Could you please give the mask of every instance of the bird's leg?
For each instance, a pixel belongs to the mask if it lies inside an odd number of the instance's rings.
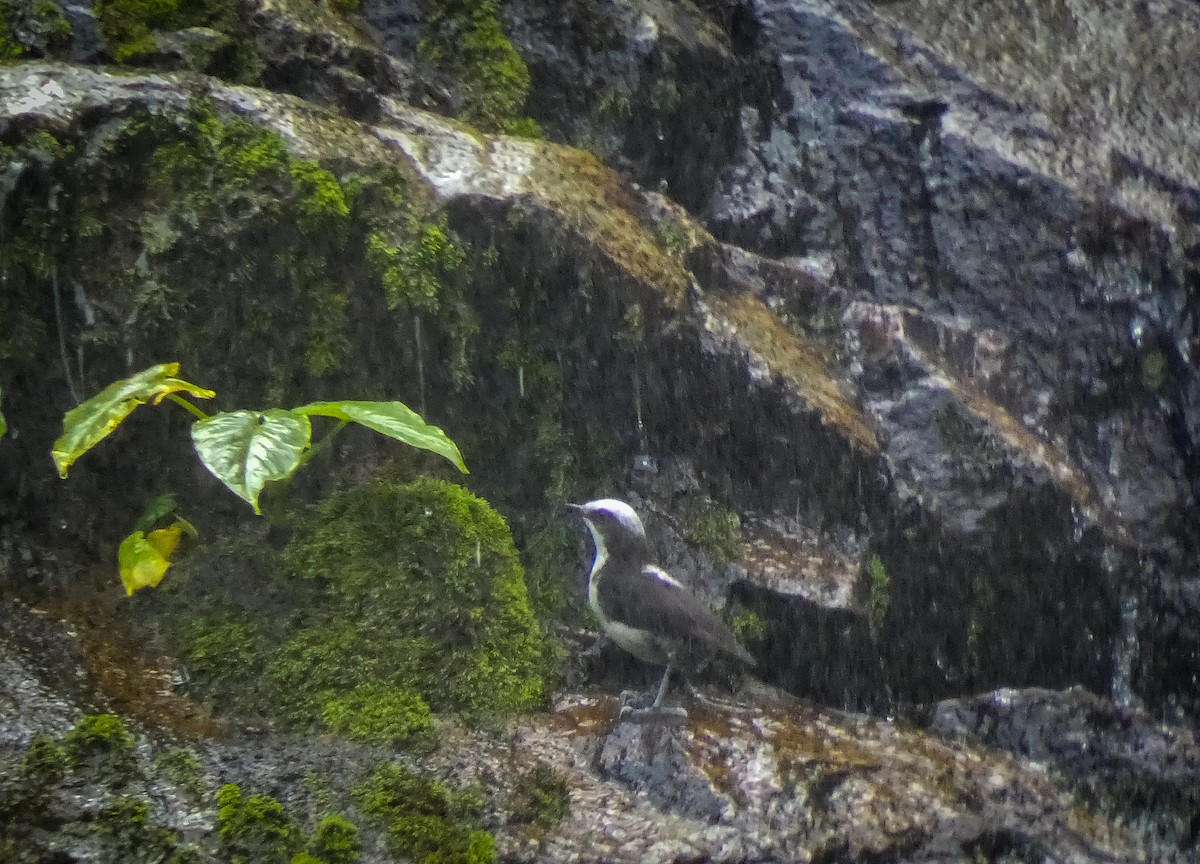
[[[672,667],[669,662],[666,667],[658,689],[656,697],[651,707],[654,711],[660,709],[668,689]]]
[[[662,704],[668,690],[672,666],[668,664],[658,689],[656,697],[651,707],[644,709],[634,709],[627,705],[622,707],[620,714],[619,722],[646,723],[666,723],[681,724],[685,722],[688,716],[686,710],[681,707],[663,707]]]

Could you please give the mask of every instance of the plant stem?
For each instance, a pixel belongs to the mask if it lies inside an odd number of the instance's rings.
[[[190,402],[174,393],[169,393],[166,398],[182,407],[194,416],[199,420],[204,420],[209,419],[209,416],[196,406]]]
[[[335,435],[343,429],[351,421],[343,420],[319,441],[308,449],[301,458],[301,465],[306,465],[317,455],[326,448]]]

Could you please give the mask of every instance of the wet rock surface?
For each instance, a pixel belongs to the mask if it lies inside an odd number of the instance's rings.
[[[273,795],[303,823],[332,806],[353,813],[353,803],[343,792],[362,780],[380,760],[397,759],[452,784],[474,784],[485,791],[501,861],[676,861],[697,856],[714,861],[857,861],[874,856],[896,861],[1045,860],[1104,862],[1147,860],[1137,831],[1079,803],[1063,782],[1019,757],[946,740],[901,724],[820,708],[760,685],[750,685],[734,701],[691,701],[687,726],[673,729],[613,723],[620,704],[614,697],[568,693],[556,695],[551,711],[487,734],[446,727],[439,751],[422,757],[319,738],[298,739],[264,731],[239,730],[211,739],[186,741],[200,758],[199,790],[180,789],[155,759],[180,740],[159,729],[135,726],[140,779],[118,788],[121,795],[148,795],[159,820],[206,854],[217,848],[212,795],[223,782]],[[82,714],[106,708],[84,669],[71,663],[79,647],[63,625],[14,606],[3,613],[0,696],[8,706],[0,751],[9,766],[37,731],[60,735]],[[515,802],[523,766],[546,765],[565,780],[570,813],[548,830],[525,823]],[[71,775],[57,807],[96,812],[115,797],[104,784]],[[60,851],[79,860],[106,853],[102,835],[86,833]],[[364,828],[364,862],[390,860],[375,832]],[[17,633],[34,633],[43,651],[31,658]],[[70,695],[48,682],[66,675],[80,682]],[[951,707],[942,706],[938,726],[949,731]],[[1106,726],[1099,710],[1094,731],[1127,734]],[[1188,860],[1165,853],[1161,861]]]
[[[1066,651],[1058,681],[1082,680],[1096,690],[1129,690],[1110,674],[1113,655],[1130,649],[1121,610],[1137,605],[1136,655],[1120,662],[1137,670],[1137,697],[1170,711],[1183,711],[1197,644],[1187,625],[1195,504],[1195,293],[1190,250],[1195,229],[1194,147],[1177,133],[1194,108],[1177,79],[1147,90],[1157,74],[1139,59],[1155,45],[1172,57],[1200,39],[1194,4],[1168,4],[1151,16],[1133,2],[1035,5],[986,25],[966,3],[789,2],[683,4],[666,15],[649,4],[562,5],[554,29],[538,7],[513,6],[514,20],[538,33],[538,60],[569,81],[582,66],[610,86],[623,79],[608,63],[587,64],[577,33],[603,30],[631,56],[642,46],[631,23],[641,14],[663,24],[656,48],[669,56],[678,15],[692,16],[694,33],[713,32],[766,92],[735,91],[742,126],[711,198],[686,202],[719,238],[778,257],[793,282],[818,272],[821,316],[782,280],[724,254],[727,279],[764,297],[775,316],[813,336],[814,323],[844,318],[845,329],[833,337],[831,376],[845,377],[881,448],[887,491],[811,490],[827,515],[853,528],[859,516],[837,511],[850,500],[869,515],[878,495],[892,513],[871,520],[870,532],[900,594],[923,593],[907,611],[918,615],[935,601],[965,624],[968,607],[995,603],[953,572],[988,572],[979,582],[1004,583],[1006,572],[1025,567],[1018,595],[1032,584],[1085,584],[1061,611],[1051,595],[1024,607],[990,609],[1006,621],[1061,613],[1093,648]],[[912,682],[913,698],[936,698],[939,690],[991,686],[1014,672],[1008,655],[1031,645],[1016,674],[1030,684],[1060,650],[1049,633],[981,638],[964,630],[939,645],[895,645],[892,654],[911,656],[901,677],[940,665],[946,674]],[[729,306],[711,304],[720,321],[748,329]],[[695,170],[702,164],[666,140],[661,147]],[[563,102],[559,112],[585,122],[586,109]],[[782,472],[750,468],[767,485]],[[707,287],[713,285],[693,256],[688,262]],[[1001,561],[1000,550],[1017,551],[1021,562]],[[968,645],[996,644],[993,657]],[[655,177],[634,169],[638,181],[653,185]],[[948,619],[918,629],[942,632]],[[791,436],[811,447],[811,433]]]
[[[1200,784],[1200,751],[1192,728],[1160,724],[1144,711],[1119,707],[1078,687],[1062,691],[1030,690],[1003,690],[970,699],[948,700],[938,704],[931,713],[929,729],[950,739],[975,741],[1032,762],[1053,766],[1089,799],[1109,808],[1128,824],[1154,824],[1159,835],[1154,852],[1161,854],[1194,854],[1197,847],[1197,807]]]
[[[86,64],[104,56],[89,9],[68,7],[76,34],[68,48],[49,44],[23,17],[14,25],[31,61],[0,66],[0,141],[15,148],[48,131],[81,159],[81,175],[55,185],[44,155],[12,161],[0,183],[1,246],[31,195],[71,203],[108,172],[106,141],[129,116],[180,117],[199,101],[281,135],[291,153],[335,167],[340,178],[388,164],[410,172],[459,238],[495,254],[454,304],[473,306],[472,325],[510,353],[464,392],[443,367],[469,352],[462,332],[433,334],[425,357],[420,327],[390,324],[377,297],[358,318],[356,366],[411,380],[456,393],[458,418],[518,439],[571,433],[569,452],[606,454],[583,494],[623,494],[648,518],[662,562],[692,585],[757,617],[752,645],[765,680],[832,709],[756,692],[744,709],[697,707],[687,728],[649,743],[644,728],[610,728],[611,700],[597,695],[652,676],[602,653],[574,673],[582,690],[499,738],[454,730],[428,768],[487,787],[501,855],[510,860],[1187,860],[1196,850],[1195,724],[1200,660],[1198,565],[1197,191],[1191,65],[1200,37],[1195,3],[1024,3],[986,19],[966,0],[504,3],[502,15],[534,81],[527,107],[552,138],[593,152],[477,132],[456,121],[465,89],[421,54],[422,3],[366,0],[360,18],[316,3],[256,1],[239,6],[240,37],[196,27],[156,33],[150,69],[114,71],[40,60],[43,54]],[[106,486],[104,470],[151,485],[130,463],[104,462],[69,493],[35,470],[70,399],[58,373],[4,371],[5,400],[31,419],[0,443],[6,519],[64,554],[39,563],[39,586],[77,578],[113,543],[106,517],[134,507]],[[2,618],[3,741],[13,755],[39,730],[60,736],[82,710],[143,711],[108,699],[120,680],[80,681],[111,665],[37,615]],[[296,785],[308,770],[346,785],[349,768],[381,757],[338,744],[238,733],[202,746],[210,779],[244,776],[301,810],[311,805]],[[109,295],[90,298],[75,282],[61,332],[34,366],[55,369],[72,338],[88,374],[128,372],[137,336],[95,332],[91,319],[133,320]],[[541,759],[570,777],[572,817],[546,834],[505,823],[506,765]],[[545,518],[569,484],[503,446],[473,477],[495,491],[518,485],[511,516]],[[109,221],[132,255],[117,279],[137,278],[166,233],[121,214]],[[553,427],[527,428],[526,372],[556,373]],[[254,43],[258,88],[230,84],[236,47]],[[933,703],[932,731],[962,744],[833,708],[922,720]],[[533,338],[502,290],[535,285]],[[356,441],[346,459],[368,474],[380,454]],[[146,732],[196,720],[171,709],[146,721]],[[354,298],[368,294],[358,270],[340,272]],[[170,669],[144,669],[154,688],[172,690]],[[24,579],[7,548],[0,586]],[[0,359],[25,336],[5,330]],[[54,322],[49,292],[36,311]]]

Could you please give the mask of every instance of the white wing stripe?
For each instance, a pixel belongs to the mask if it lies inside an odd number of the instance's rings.
[[[681,590],[686,590],[684,585],[659,567],[652,565],[645,565],[642,571],[644,574],[653,576],[668,585]]]

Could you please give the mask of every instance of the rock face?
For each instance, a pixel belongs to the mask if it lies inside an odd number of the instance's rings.
[[[558,504],[603,490],[635,500],[672,571],[736,606],[766,682],[823,705],[751,697],[746,715],[715,708],[644,754],[639,730],[600,728],[609,706],[595,695],[564,697],[551,715],[520,724],[511,745],[562,770],[585,814],[542,836],[499,834],[501,853],[515,860],[586,857],[647,859],[910,860],[1185,860],[1196,848],[1195,760],[1166,756],[1200,712],[1200,632],[1196,231],[1200,208],[1189,63],[1200,46],[1200,11],[1191,2],[1033,2],[987,15],[965,0],[486,3],[365,1],[361,12],[290,0],[173,13],[122,32],[98,9],[35,4],[1,19],[0,117],[0,387],[11,432],[0,443],[1,577],[7,586],[37,571],[43,590],[109,554],[153,490],[170,481],[217,536],[235,523],[210,480],[175,464],[165,446],[186,437],[177,420],[132,428],[123,442],[149,455],[102,451],[62,486],[45,458],[71,397],[174,353],[236,403],[270,405],[356,394],[405,399],[461,440],[479,490],[513,521],[534,602],[549,626],[571,624],[560,573],[579,564],[577,545],[556,521]],[[379,469],[387,454],[353,437],[295,490],[302,500]],[[1007,758],[831,708],[922,719],[937,700],[932,727],[1014,754]],[[575,674],[582,689],[636,680],[609,659]],[[449,114],[532,135],[514,95],[551,140],[484,135]],[[126,56],[143,68],[113,72],[87,63]],[[1047,761],[1069,786],[1029,767]],[[480,752],[474,738],[446,763]],[[1103,814],[1073,812],[1077,795]]]
[[[548,712],[487,735],[444,729],[442,749],[416,763],[455,784],[477,783],[487,790],[489,821],[502,860],[670,862],[698,856],[718,863],[751,860],[848,862],[874,858],[903,861],[1043,860],[1109,862],[1145,860],[1133,831],[1113,825],[1079,805],[1062,783],[1008,755],[947,741],[893,723],[812,707],[764,687],[741,693],[741,705],[695,704],[686,727],[672,730],[613,724],[619,704],[615,698],[562,694]],[[293,814],[311,807],[352,807],[346,795],[386,752],[326,739],[302,741],[263,732],[191,744],[198,768],[190,785],[165,768],[164,753],[177,752],[181,742],[139,730],[129,778],[119,783],[76,767],[67,774],[67,795],[44,793],[45,821],[78,817],[79,810],[102,823],[113,801],[144,793],[155,802],[151,818],[195,854],[229,854],[204,827],[215,820],[207,795],[223,784],[237,783],[275,797]],[[0,612],[0,697],[14,710],[0,730],[0,755],[28,746],[34,731],[62,734],[85,706],[94,711],[113,707],[83,670],[73,666],[74,641],[56,622],[33,619],[25,608]],[[16,826],[24,852],[89,857],[113,854],[112,838],[96,830],[54,840],[42,822]],[[528,765],[558,776],[569,797],[569,812],[548,828],[532,822],[521,796]],[[363,862],[395,860],[382,851],[383,838],[367,823],[362,836]],[[74,676],[75,685],[50,699],[45,688],[52,676]],[[33,657],[18,644],[33,636],[42,651]],[[6,761],[8,784],[19,772]],[[0,809],[12,806],[12,796],[0,800]]]
[[[866,472],[887,479],[845,501],[800,502],[852,530],[863,524],[891,579],[899,628],[883,627],[884,655],[902,698],[925,699],[949,688],[989,686],[1016,676],[1027,683],[1071,682],[1178,711],[1190,698],[1197,644],[1188,626],[1195,508],[1195,296],[1189,250],[1194,230],[1194,150],[1164,118],[1194,111],[1175,80],[1148,95],[1141,57],[1158,44],[1172,57],[1200,40],[1200,24],[1190,3],[1166,18],[1142,15],[1133,3],[1040,6],[982,25],[969,3],[703,3],[701,32],[733,58],[722,77],[740,105],[736,151],[719,157],[721,180],[686,199],[717,237],[787,260],[773,274],[751,273],[744,252],[732,281],[741,293],[757,293],[786,326],[823,339],[832,368],[879,445],[878,462]],[[575,82],[582,67],[601,81],[585,92],[630,91],[631,73],[601,62],[569,34],[590,26],[619,34],[655,68],[701,62],[707,49],[673,36],[676,17],[652,31],[635,23],[655,16],[654,4],[614,4],[599,13],[565,4],[554,27],[543,13],[512,7],[516,33],[536,32],[545,81]],[[678,170],[708,177],[714,163],[663,140]],[[640,182],[675,187],[672,175],[630,166]],[[717,139],[706,111],[683,136]],[[739,70],[761,85],[758,91],[737,86]],[[569,140],[588,142],[558,120]],[[1123,36],[1104,39],[1114,20]]]

